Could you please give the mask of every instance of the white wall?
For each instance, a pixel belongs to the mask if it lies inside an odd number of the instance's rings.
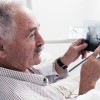
[[[88,20],[95,20],[100,21],[100,0],[31,0],[32,2],[32,9],[34,13],[35,11],[35,14],[41,25],[40,29],[41,31],[41,32],[45,38],[50,38],[54,37],[56,38],[63,37],[67,39],[68,35],[68,34],[72,34],[70,33],[69,32],[70,27],[77,26],[83,26],[84,22],[86,22]]]
[[[100,0],[4,0],[7,1],[17,1],[26,6],[27,6],[31,9],[32,9],[41,25],[40,30],[41,30],[41,34],[47,39],[48,38],[63,38],[63,37],[67,39],[69,34],[71,34],[71,32],[69,32],[70,28],[71,27],[76,26],[74,27],[80,26],[80,27],[84,25],[84,21],[85,23],[87,22],[88,24],[87,20],[91,20],[100,21]],[[75,34],[70,35],[72,36]],[[75,37],[76,39],[76,36]]]

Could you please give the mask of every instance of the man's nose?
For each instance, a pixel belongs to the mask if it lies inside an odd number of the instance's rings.
[[[36,39],[36,43],[37,45],[41,45],[41,46],[45,44],[45,42],[42,36],[38,33],[38,35]]]

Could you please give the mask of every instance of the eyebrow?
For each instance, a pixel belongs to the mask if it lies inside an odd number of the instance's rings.
[[[32,27],[34,28],[31,28],[27,31],[30,32],[31,32],[37,29],[37,27]]]
[[[30,32],[31,32],[35,30],[39,29],[40,25],[39,23],[38,26],[39,27],[33,27],[28,30]]]

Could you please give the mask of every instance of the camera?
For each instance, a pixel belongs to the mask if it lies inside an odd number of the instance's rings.
[[[99,26],[97,27],[89,26],[88,29],[86,39],[84,40],[88,45],[88,47],[84,50],[90,51],[94,51],[100,44],[100,27]]]

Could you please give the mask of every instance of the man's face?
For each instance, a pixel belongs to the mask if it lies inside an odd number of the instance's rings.
[[[7,59],[10,65],[15,67],[16,68],[20,70],[25,70],[31,66],[37,64],[39,64],[41,60],[40,55],[41,47],[44,43],[44,41],[40,35],[39,32],[39,25],[36,20],[31,14],[26,12],[22,10],[21,11],[17,11],[19,12],[15,15],[16,28],[16,32],[13,42],[11,42],[8,46],[8,51],[7,49],[8,54]]]

